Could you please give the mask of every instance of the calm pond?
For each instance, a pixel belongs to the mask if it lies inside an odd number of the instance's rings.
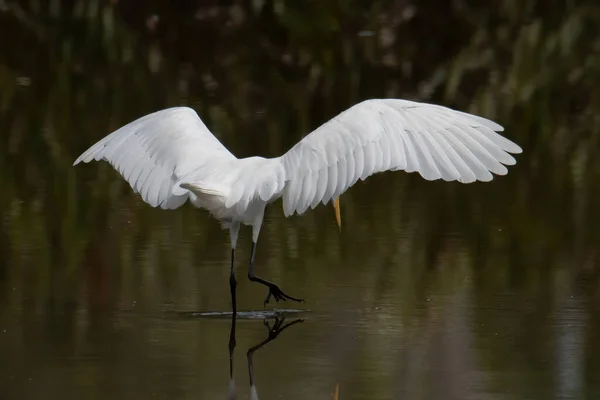
[[[499,0],[493,8],[472,8],[463,2],[409,1],[292,2],[286,1],[171,2],[167,1],[0,1],[0,359],[0,399],[225,399],[235,390],[238,399],[251,399],[248,364],[252,360],[254,382],[260,399],[331,399],[338,383],[340,400],[427,399],[600,399],[600,77],[598,19],[594,1],[556,2]],[[281,302],[263,307],[266,289],[246,279],[252,231],[242,226],[236,256],[238,306],[230,383],[229,235],[207,213],[188,204],[170,212],[149,207],[106,162],[71,166],[78,155],[109,132],[147,113],[179,104],[194,108],[214,134],[237,156],[278,156],[319,125],[360,100],[378,97],[397,97],[440,104],[491,118],[505,127],[504,135],[524,148],[507,175],[486,183],[427,182],[418,175],[401,172],[378,174],[354,186],[341,197],[342,231],[338,230],[331,205],[320,206],[300,216],[284,218],[281,200],[268,207],[258,244],[255,272],[306,303]],[[280,332],[268,329],[293,323]]]

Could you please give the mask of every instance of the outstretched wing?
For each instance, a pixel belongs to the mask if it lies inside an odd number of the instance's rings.
[[[336,199],[359,179],[363,180],[376,172],[403,170],[407,172],[418,172],[427,180],[441,179],[466,183],[492,180],[492,174],[503,175],[507,173],[506,165],[513,165],[517,162],[509,153],[518,153],[522,151],[519,146],[496,133],[503,130],[502,126],[480,117],[441,106],[398,99],[373,99],[358,103],[327,122],[305,137],[279,159],[285,170],[286,181],[283,197],[284,214],[288,216],[296,212],[301,214],[321,202],[325,204],[331,199]]]
[[[198,116],[195,111],[187,107],[174,107],[149,114],[134,121],[113,132],[92,146],[80,156],[74,163],[104,160],[110,163],[127,181],[135,192],[140,194],[144,201],[154,207],[160,206],[165,209],[179,208],[188,198],[191,193],[175,184],[182,178],[193,173],[195,178],[201,181],[203,173],[208,175],[211,168],[204,168],[222,161],[228,161],[236,159],[208,129]]]

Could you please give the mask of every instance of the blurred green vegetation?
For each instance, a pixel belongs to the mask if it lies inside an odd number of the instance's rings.
[[[453,207],[423,206],[424,215],[414,220],[424,231],[423,240],[435,244],[434,232],[445,235],[439,221],[453,220],[478,245],[491,242],[497,235],[481,213],[490,207],[510,207],[510,226],[503,241],[529,242],[527,251],[518,256],[523,264],[536,263],[557,246],[588,261],[596,261],[597,230],[591,221],[598,221],[598,182],[600,163],[594,161],[599,150],[600,66],[600,37],[596,30],[600,15],[594,2],[497,1],[487,7],[448,2],[348,1],[316,2],[256,1],[205,2],[183,1],[175,6],[165,1],[3,1],[0,26],[4,44],[0,62],[0,150],[2,178],[3,246],[13,251],[31,245],[31,235],[19,238],[22,226],[35,226],[35,239],[46,244],[48,254],[37,254],[50,265],[74,269],[81,265],[84,251],[106,227],[115,202],[139,203],[128,191],[128,187],[104,166],[72,169],[71,162],[85,148],[119,126],[150,111],[180,103],[193,106],[219,138],[239,156],[280,154],[312,129],[354,103],[369,97],[401,97],[440,103],[495,119],[506,126],[506,134],[526,149],[508,178],[500,180],[493,188],[464,189],[451,185],[424,184],[410,176],[392,178],[425,192],[423,201],[437,203],[441,192]],[[502,193],[504,203],[486,201],[494,193]],[[386,214],[400,214],[402,207],[385,207]],[[142,220],[133,222],[140,232],[149,231]],[[431,210],[453,214],[441,217]],[[401,196],[421,196],[408,191]],[[140,210],[133,217],[150,211]]]
[[[238,156],[277,156],[317,126],[360,100],[376,97],[398,97],[442,104],[493,119],[505,127],[505,134],[525,149],[507,175],[487,184],[464,185],[425,181],[413,174],[384,174],[352,188],[342,199],[343,233],[338,235],[330,207],[322,207],[299,218],[283,219],[279,202],[270,208],[258,255],[268,275],[306,292],[305,297],[332,296],[321,289],[357,276],[344,277],[344,263],[375,265],[357,297],[372,305],[390,293],[400,298],[403,309],[389,312],[407,320],[432,285],[447,293],[457,290],[452,277],[466,264],[477,304],[488,304],[502,290],[516,290],[513,309],[528,301],[547,302],[556,279],[568,281],[574,291],[593,299],[586,305],[591,313],[599,313],[600,175],[600,9],[594,0],[498,0],[489,2],[424,0],[332,1],[234,0],[227,1],[37,0],[0,0],[0,210],[0,308],[18,307],[33,313],[83,302],[114,307],[132,297],[151,307],[172,296],[175,303],[212,278],[221,283],[218,300],[206,293],[190,300],[195,308],[226,306],[228,237],[213,220],[189,206],[171,213],[147,207],[107,164],[71,167],[77,155],[109,132],[142,115],[172,105],[191,105],[219,139]],[[533,342],[542,328],[531,326],[521,343]],[[500,365],[530,362],[533,370],[539,360],[515,361],[489,357]],[[536,325],[528,309],[518,315],[527,324]],[[210,267],[195,269],[191,281],[184,271],[201,263]],[[401,279],[390,279],[400,264],[404,268]],[[598,357],[589,361],[591,370],[600,369]],[[239,260],[247,260],[247,249],[241,248]],[[599,354],[598,345],[590,345],[590,353]],[[501,355],[502,349],[491,347],[488,352]],[[253,292],[242,296],[241,301],[255,297]]]

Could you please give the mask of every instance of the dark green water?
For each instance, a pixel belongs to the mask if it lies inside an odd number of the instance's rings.
[[[343,230],[338,232],[331,206],[322,206],[299,217],[283,218],[281,201],[269,207],[258,244],[256,273],[279,284],[290,295],[306,298],[306,313],[288,315],[285,323],[304,318],[253,354],[256,388],[261,399],[330,399],[337,382],[341,399],[600,399],[600,60],[599,13],[595,2],[498,1],[488,7],[430,0],[417,2],[375,1],[297,2],[288,1],[168,2],[164,1],[0,1],[0,399],[209,399],[228,398],[230,318],[198,317],[192,313],[229,311],[229,234],[204,212],[187,205],[175,211],[156,210],[143,203],[105,162],[71,167],[79,153],[116,128],[144,114],[174,105],[191,105],[219,139],[238,156],[278,156],[314,128],[356,102],[372,97],[399,97],[442,104],[491,118],[505,126],[505,134],[525,149],[507,175],[485,184],[433,183],[403,172],[379,174],[353,187],[341,198]],[[238,399],[250,398],[246,352],[268,336],[262,319],[237,319],[234,375]],[[238,306],[242,311],[262,309],[265,289],[246,280],[251,237],[247,228],[241,231],[237,252]],[[267,308],[296,308],[298,304],[282,303]]]

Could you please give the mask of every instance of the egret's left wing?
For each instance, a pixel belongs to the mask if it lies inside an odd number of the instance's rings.
[[[492,174],[503,175],[507,173],[506,165],[513,165],[517,162],[509,153],[518,153],[522,151],[519,146],[495,132],[504,130],[501,126],[487,119],[441,106],[398,99],[373,99],[358,103],[327,122],[305,137],[279,159],[285,170],[285,186],[283,194],[284,215],[289,216],[295,212],[301,214],[321,202],[325,204],[332,199],[336,199],[358,180],[386,170],[404,170],[408,172],[418,172],[427,180],[441,179],[466,183],[492,180]]]

